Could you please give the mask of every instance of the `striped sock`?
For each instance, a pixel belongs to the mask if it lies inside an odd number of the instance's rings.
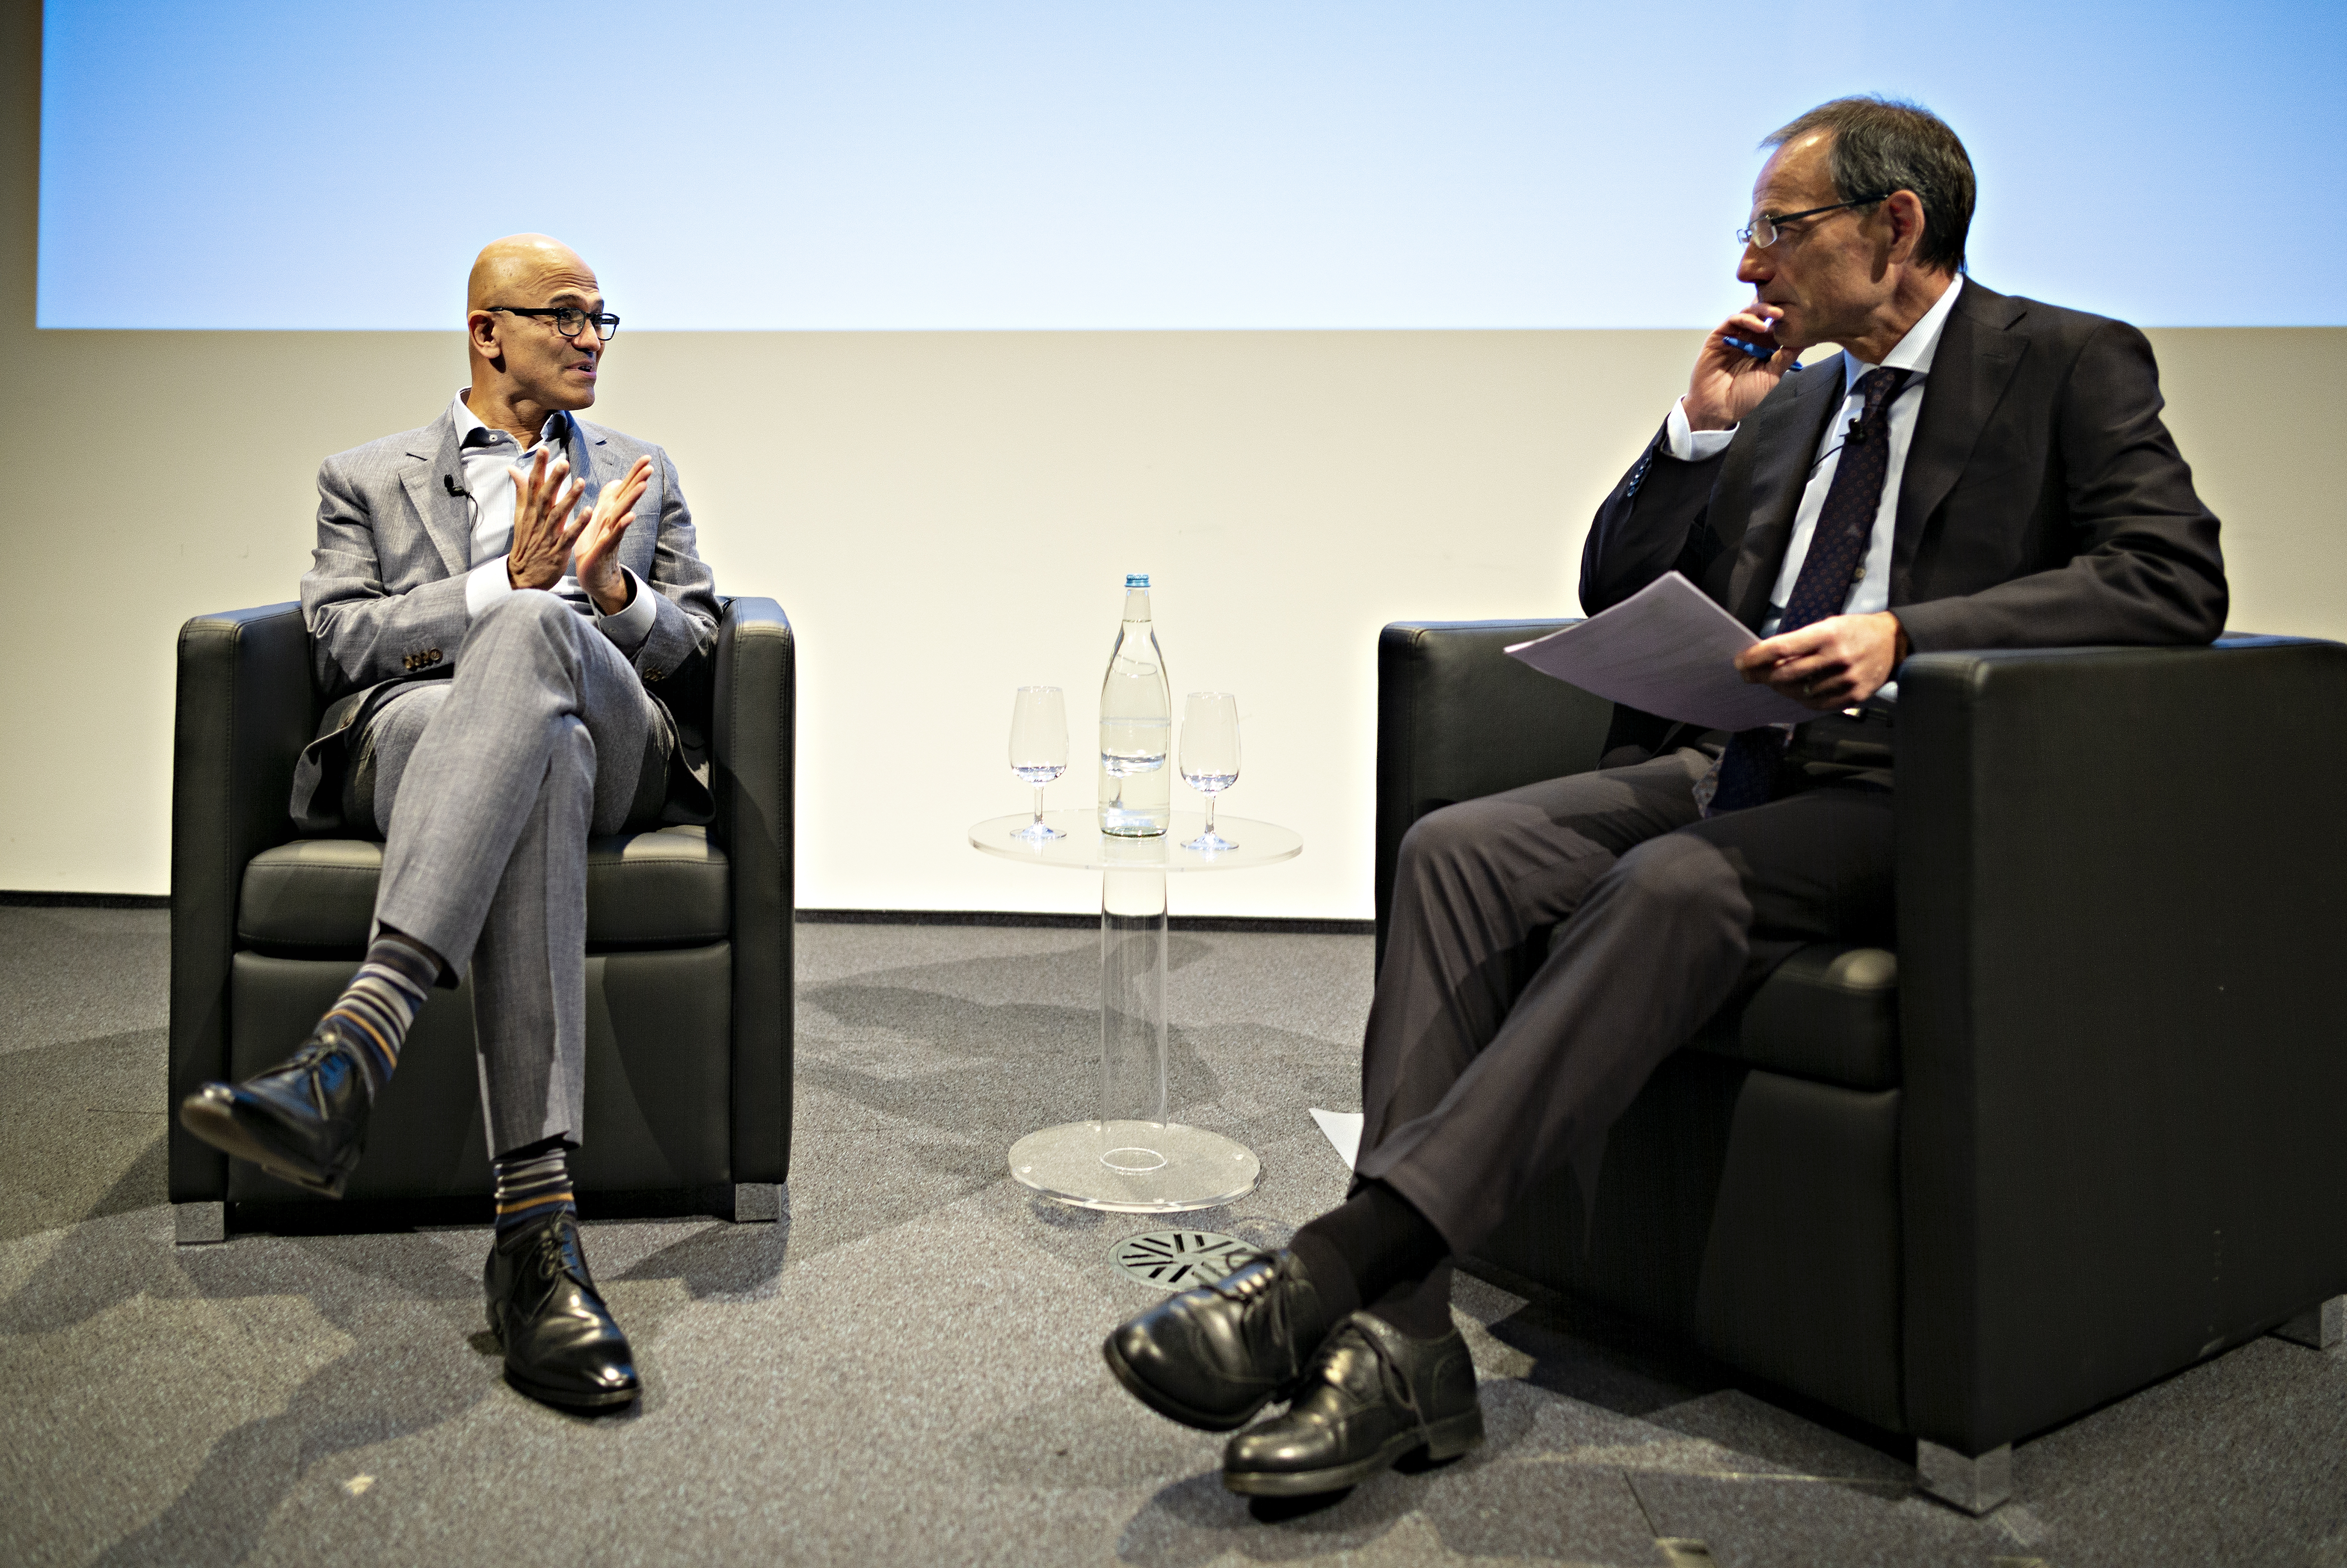
[[[371,943],[365,958],[348,987],[326,1016],[342,1018],[349,1024],[367,1071],[370,1097],[387,1083],[396,1067],[405,1037],[438,976],[438,960],[415,943],[385,934]]]
[[[496,1204],[496,1238],[500,1244],[515,1232],[559,1212],[576,1213],[571,1182],[568,1173],[566,1147],[558,1140],[550,1145],[532,1144],[493,1161]]]

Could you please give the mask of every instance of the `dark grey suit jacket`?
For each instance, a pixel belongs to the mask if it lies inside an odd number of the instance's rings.
[[[2223,630],[2229,604],[2216,520],[2195,493],[2189,471],[2163,425],[2156,361],[2145,336],[2127,323],[1995,292],[1968,280],[1947,321],[1926,384],[1898,497],[1889,600],[1916,651],[2092,644],[2207,643]],[[1763,623],[1813,458],[1846,390],[1840,355],[1787,377],[1741,425],[1725,452],[1702,463],[1674,460],[1660,434],[1601,507],[1584,548],[1580,595],[1594,615],[1677,568],[1754,630]]]
[[[468,500],[449,488],[464,484],[454,412],[446,409],[434,423],[327,457],[319,470],[318,544],[301,586],[318,690],[332,700],[319,733],[297,765],[291,809],[302,832],[328,832],[340,825],[342,771],[349,746],[382,700],[405,683],[449,675],[471,618],[465,600],[473,528]],[[657,699],[664,683],[691,688],[704,674],[721,616],[712,574],[697,555],[695,528],[665,450],[580,419],[569,458],[591,501],[604,485],[619,480],[640,456],[653,458],[652,476],[617,548],[619,559],[653,595],[654,623],[630,661]],[[676,721],[680,744],[671,779],[671,815],[679,821],[708,820],[706,757],[695,716],[664,702]]]

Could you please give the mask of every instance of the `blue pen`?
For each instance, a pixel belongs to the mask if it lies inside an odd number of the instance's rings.
[[[1727,345],[1757,360],[1768,360],[1780,351],[1775,346],[1767,346],[1731,335],[1724,335],[1722,341]],[[1799,371],[1803,367],[1797,362],[1787,368],[1793,371]]]

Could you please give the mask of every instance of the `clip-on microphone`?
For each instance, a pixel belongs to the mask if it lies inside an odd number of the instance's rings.
[[[469,491],[459,485],[454,476],[444,474],[444,484],[448,494],[453,497],[469,497]]]

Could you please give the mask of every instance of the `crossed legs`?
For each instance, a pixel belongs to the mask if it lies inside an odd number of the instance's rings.
[[[506,1346],[507,1378],[537,1398],[588,1409],[628,1402],[639,1391],[629,1349],[596,1291],[579,1246],[566,1159],[583,1130],[586,848],[590,833],[612,833],[659,800],[671,742],[666,720],[624,658],[591,623],[550,594],[521,591],[497,601],[468,630],[451,680],[397,691],[369,721],[343,805],[354,825],[386,831],[371,948],[349,988],[288,1064],[240,1084],[208,1084],[182,1108],[183,1121],[200,1136],[280,1175],[338,1196],[357,1160],[374,1097],[395,1070],[406,1030],[431,987],[472,971],[484,1111],[497,1181],[497,1235],[486,1272],[491,1324]]]
[[[519,591],[497,601],[470,629],[451,682],[408,688],[380,711],[365,742],[374,782],[371,813],[387,839],[375,920],[428,948],[455,977],[471,966],[485,1111],[492,1150],[506,1151],[553,1137],[580,1142],[583,1047],[586,844],[590,835],[618,832],[644,798],[654,800],[667,753],[665,720],[620,652],[589,622],[552,595]]]
[[[1403,840],[1385,957],[1364,1041],[1364,1132],[1352,1195],[1298,1231],[1288,1252],[1249,1266],[1223,1286],[1181,1296],[1111,1335],[1107,1358],[1127,1387],[1163,1413],[1240,1425],[1273,1399],[1295,1397],[1288,1414],[1235,1439],[1225,1456],[1225,1482],[1244,1491],[1286,1493],[1346,1486],[1413,1448],[1458,1452],[1480,1432],[1471,1370],[1449,1316],[1450,1256],[1476,1250],[1527,1188],[1569,1163],[1592,1188],[1605,1133],[1659,1063],[1725,1003],[1804,941],[1889,934],[1892,802],[1887,790],[1829,784],[1705,821],[1691,794],[1709,759],[1686,750],[1635,765],[1550,781],[1430,814]]]
[[[1707,760],[1690,750],[1642,764],[1550,781],[1430,815],[1405,838],[1387,953],[1364,1041],[1364,1148],[1356,1172],[1399,1191],[1462,1254],[1482,1244],[1523,1191],[1567,1163],[1593,1182],[1604,1135],[1660,1062],[1724,1005],[1806,941],[1888,937],[1891,919],[1891,794],[1878,788],[1827,785],[1703,821],[1688,793]]]

